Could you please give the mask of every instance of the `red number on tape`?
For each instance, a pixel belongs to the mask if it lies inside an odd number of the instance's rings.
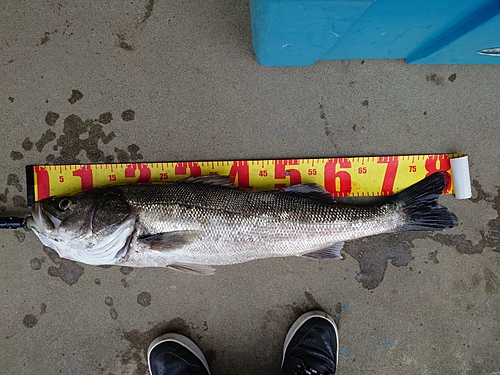
[[[335,196],[346,196],[350,193],[352,189],[352,185],[351,176],[349,172],[345,170],[338,170],[338,168],[350,169],[352,167],[351,163],[348,159],[340,158],[341,159],[335,158],[336,159],[331,159],[325,164],[324,171],[324,188]]]
[[[75,176],[80,177],[82,190],[89,190],[93,188],[94,187],[93,182],[93,175],[92,170],[90,166],[84,166],[72,172],[73,176]]]
[[[381,190],[382,195],[390,195],[394,193],[393,189],[399,162],[397,156],[391,156],[389,157],[380,157],[378,161],[379,165],[380,164],[386,163],[387,165]]]
[[[275,166],[275,179],[279,180],[280,179],[285,179],[289,176],[290,185],[301,184],[301,175],[299,170],[291,168],[285,168],[289,165],[299,165],[298,160],[278,160]],[[277,183],[274,188],[282,188],[288,185],[285,183]]]
[[[135,182],[140,183],[149,183],[151,179],[151,171],[149,167],[147,165],[143,164],[131,164],[126,166],[125,173],[125,178],[135,178],[136,176],[136,170],[139,170],[139,176]]]
[[[229,174],[230,176],[230,181],[234,183],[237,177],[238,179],[238,186],[246,188],[251,189],[249,178],[249,168],[248,161],[235,161],[231,167]]]
[[[36,180],[35,178],[37,190],[37,199],[39,200],[44,199],[50,197],[50,184],[49,175],[48,171],[44,168],[43,167],[35,166]]]
[[[201,175],[201,168],[197,163],[193,162],[181,162],[176,165],[175,170],[175,175],[186,175],[187,173],[187,169],[189,169],[190,173],[190,177],[202,176]]]
[[[448,193],[451,188],[451,176],[449,172],[448,172],[451,168],[451,163],[448,155],[431,155],[425,162],[425,167],[427,171],[426,177],[434,173],[439,172],[447,172],[449,178],[448,183],[443,192],[444,193]]]

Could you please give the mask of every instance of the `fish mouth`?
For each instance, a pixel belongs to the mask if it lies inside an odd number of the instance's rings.
[[[26,226],[30,229],[43,234],[52,232],[58,229],[63,222],[43,209],[42,205],[37,201],[32,208],[31,212],[31,216],[26,218]]]
[[[57,251],[61,257],[66,257],[58,251],[58,243],[59,241],[57,233],[62,221],[58,219],[43,209],[42,205],[38,202],[36,202],[31,209],[31,216],[28,216],[25,220],[26,227],[34,232],[42,243],[44,245]]]

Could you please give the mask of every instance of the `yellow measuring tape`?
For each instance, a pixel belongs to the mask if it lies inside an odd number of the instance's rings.
[[[81,191],[114,184],[157,183],[172,181],[191,176],[212,175],[231,176],[231,180],[238,186],[249,189],[264,190],[274,189],[301,183],[315,183],[322,186],[336,197],[375,196],[383,196],[395,194],[429,175],[438,171],[445,171],[451,174],[451,159],[460,157],[462,154],[433,154],[427,155],[300,159],[266,160],[180,162],[63,165],[27,166],[28,206],[37,201],[52,196],[69,195]],[[453,182],[444,190],[445,194],[454,194]]]

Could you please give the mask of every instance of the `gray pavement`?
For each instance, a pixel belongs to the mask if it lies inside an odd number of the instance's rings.
[[[191,336],[207,355],[213,374],[278,374],[283,340],[289,326],[302,312],[319,307],[335,316],[341,332],[339,374],[500,374],[500,270],[499,263],[500,197],[499,66],[408,66],[402,61],[325,61],[310,67],[281,68],[260,67],[253,56],[248,3],[240,1],[60,1],[4,1],[0,3],[0,109],[3,131],[0,140],[0,215],[27,213],[24,165],[102,161],[169,161],[352,156],[457,152],[470,154],[473,199],[460,201],[448,195],[440,200],[459,216],[460,226],[444,234],[418,233],[379,236],[346,244],[343,261],[311,261],[295,258],[265,260],[218,268],[213,277],[195,277],[168,270],[88,266],[60,259],[27,231],[2,231],[0,235],[0,374],[147,374],[145,352],[152,338],[171,329]]]

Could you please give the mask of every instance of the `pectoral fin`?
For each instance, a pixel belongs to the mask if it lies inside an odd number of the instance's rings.
[[[149,245],[152,250],[163,251],[171,251],[176,250],[184,246],[193,242],[198,239],[202,232],[195,230],[184,230],[182,231],[176,231],[160,233],[152,235],[140,237],[138,240],[143,243]]]
[[[344,246],[344,242],[338,242],[326,248],[318,250],[314,252],[303,254],[301,256],[311,259],[317,260],[322,259],[341,259],[343,258],[340,253],[340,251],[343,247]]]
[[[215,271],[216,270],[212,267],[207,265],[203,265],[183,263],[177,263],[167,266],[167,267],[175,270],[193,275],[200,276],[206,276],[213,275]]]

